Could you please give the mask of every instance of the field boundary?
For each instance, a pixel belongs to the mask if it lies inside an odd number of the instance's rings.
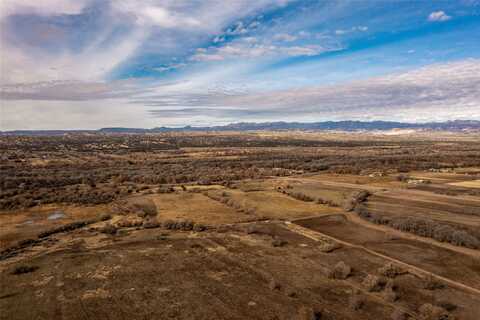
[[[327,238],[337,242],[348,247],[360,249],[368,253],[405,267],[410,273],[420,277],[431,276],[458,289],[472,293],[476,295],[480,296],[480,290],[431,272],[421,268],[383,254],[377,252],[360,245],[358,245],[345,241],[336,238],[314,230],[307,228],[301,226],[292,222],[288,221],[282,225],[289,230],[298,234],[302,235],[315,241],[320,241],[321,238]]]

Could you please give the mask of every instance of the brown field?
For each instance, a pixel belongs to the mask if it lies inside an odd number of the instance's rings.
[[[471,181],[467,181],[451,183],[451,185],[455,186],[471,188],[480,188],[480,180],[475,180]]]
[[[0,136],[0,319],[361,319],[456,319],[477,320],[480,313],[480,143],[476,133],[417,133],[406,136],[321,132],[252,132],[192,133],[184,132],[152,135],[111,135],[95,134],[56,136]]]

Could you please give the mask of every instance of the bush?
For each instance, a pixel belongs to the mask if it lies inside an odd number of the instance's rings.
[[[114,235],[116,234],[118,229],[114,226],[111,224],[106,224],[106,225],[100,228],[99,230],[100,232],[105,234]]]
[[[441,307],[432,305],[428,303],[421,306],[420,305],[419,312],[420,316],[419,319],[424,320],[447,320],[454,319],[449,313],[449,312]]]
[[[325,253],[329,253],[335,250],[340,248],[342,246],[337,242],[331,241],[328,242],[323,242],[319,245],[318,249],[322,252]]]
[[[138,215],[142,217],[151,216],[156,216],[157,214],[157,208],[153,200],[149,199],[143,199],[141,200],[136,200],[133,204],[134,209],[139,210]]]
[[[256,234],[261,233],[260,230],[260,229],[257,225],[253,224],[251,224],[247,226],[245,230],[247,234]]]
[[[159,228],[160,226],[159,222],[155,219],[148,219],[143,222],[143,226],[146,230],[147,229]]]
[[[441,289],[445,287],[445,285],[441,282],[431,275],[427,275],[423,280],[422,283],[422,287],[427,290],[432,290]]]
[[[102,221],[106,221],[111,219],[112,217],[111,215],[107,213],[104,213],[100,215],[99,220]]]
[[[142,226],[143,222],[143,220],[139,218],[123,218],[117,222],[116,226],[120,228],[129,228]]]
[[[271,278],[268,285],[270,290],[280,290],[281,288],[281,287],[280,283],[279,283],[272,278],[272,280]]]
[[[454,227],[431,220],[413,217],[385,217],[368,211],[366,207],[362,205],[355,206],[355,211],[361,218],[376,224],[387,225],[395,229],[405,232],[411,233],[419,236],[432,238],[438,241],[450,243],[457,246],[462,246],[474,249],[480,248],[480,240],[475,236],[467,232],[467,231],[455,229]]]
[[[458,246],[462,246],[470,248],[475,249],[480,247],[480,241],[466,232],[457,230],[453,232],[452,236],[451,243]]]
[[[382,290],[382,289],[385,285],[386,281],[382,278],[375,275],[369,274],[363,279],[362,284],[368,291],[372,292],[376,292]]]
[[[162,223],[163,228],[168,229],[174,229],[175,223],[173,220],[167,220],[163,222],[163,225]]]
[[[307,195],[300,192],[291,192],[285,191],[286,194],[297,200],[303,201],[306,202],[311,202],[315,200],[315,199]]]
[[[352,197],[353,200],[357,203],[365,202],[371,194],[369,191],[365,190],[362,190],[358,192],[353,194]]]
[[[357,292],[355,292],[350,296],[348,305],[350,309],[356,311],[362,309],[365,304],[365,297],[359,293]]]
[[[84,221],[80,221],[71,223],[55,228],[42,232],[38,235],[38,238],[44,238],[54,234],[73,231],[93,223],[97,222],[97,220],[86,220]]]
[[[400,268],[392,263],[387,263],[386,265],[378,269],[378,272],[382,275],[390,278],[394,278],[398,275],[402,274],[403,272]]]
[[[288,242],[282,239],[277,238],[273,240],[272,241],[272,246],[275,247],[281,247],[285,246]]]
[[[190,231],[194,229],[195,224],[193,221],[189,220],[183,220],[177,221],[167,220],[163,223],[163,227],[167,229],[174,230]]]
[[[299,311],[295,320],[320,320],[322,317],[322,312],[314,309],[310,307],[301,307]]]
[[[24,274],[33,272],[39,269],[39,267],[37,266],[23,265],[19,265],[21,266],[16,266],[11,273],[11,274],[16,275]]]
[[[168,193],[173,193],[174,191],[173,187],[169,186],[162,186],[157,189],[157,193],[161,194]]]
[[[389,289],[396,290],[398,287],[398,283],[393,279],[388,279],[385,284],[385,289]]]
[[[398,296],[396,292],[391,288],[386,288],[382,293],[382,295],[383,299],[390,303],[395,302],[398,298]]]
[[[408,317],[406,313],[403,311],[399,309],[395,309],[391,315],[391,320],[407,320]]]
[[[435,305],[440,307],[450,312],[456,309],[457,307],[456,305],[451,303],[447,301],[439,301],[435,303]]]
[[[329,278],[341,280],[347,279],[350,274],[351,274],[352,270],[350,266],[346,264],[342,261],[339,261],[329,273]]]
[[[195,224],[193,227],[193,231],[198,232],[202,232],[206,230],[208,228],[205,225],[201,224]]]

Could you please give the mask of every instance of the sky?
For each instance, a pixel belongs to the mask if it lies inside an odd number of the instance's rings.
[[[0,0],[0,130],[33,129],[95,129],[105,127],[139,127],[220,125],[234,122],[374,120],[421,122],[467,119],[480,120],[480,0],[399,0],[310,1],[264,0]]]

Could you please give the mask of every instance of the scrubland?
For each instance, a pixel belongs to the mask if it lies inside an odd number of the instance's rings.
[[[0,136],[0,319],[366,319],[478,319],[480,307],[480,137],[474,133],[417,133],[406,135],[359,133],[291,132],[212,132],[116,135],[112,134],[75,134],[60,136]]]

